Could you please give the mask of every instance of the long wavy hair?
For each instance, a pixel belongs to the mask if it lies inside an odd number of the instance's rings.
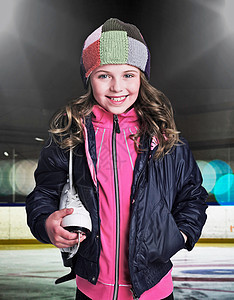
[[[146,135],[157,138],[158,142],[158,147],[154,157],[156,159],[161,158],[170,151],[179,140],[179,133],[176,128],[171,104],[167,97],[163,93],[152,86],[147,80],[143,72],[140,73],[141,83],[138,97],[133,105],[138,116],[140,126],[136,134],[130,135],[135,144],[135,148],[138,152],[143,151],[139,142],[139,138],[143,135]],[[91,114],[93,106],[97,103],[93,96],[90,83],[87,92],[82,96],[71,101],[54,115],[51,121],[49,131],[55,141],[61,148],[66,149],[73,148],[79,144],[84,142],[83,127],[85,117]]]

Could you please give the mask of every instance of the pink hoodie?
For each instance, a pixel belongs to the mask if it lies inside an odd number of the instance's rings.
[[[101,225],[101,245],[102,243],[100,258],[100,272],[97,284],[95,286],[84,279],[77,277],[77,285],[79,289],[91,299],[112,299],[113,295],[115,280],[115,262],[116,240],[116,207],[112,151],[113,114],[108,112],[96,104],[93,109],[94,116],[92,120],[95,132],[97,160],[97,179],[99,183],[99,202]],[[130,290],[131,286],[128,265],[128,243],[130,215],[130,200],[131,188],[133,177],[133,171],[137,154],[134,147],[134,142],[130,139],[130,135],[136,133],[139,126],[137,115],[134,109],[132,109],[126,113],[118,115],[118,119],[120,130],[120,134],[116,133],[117,161],[120,207],[120,245],[119,268],[119,280],[118,299],[128,300],[133,299],[132,294]],[[171,270],[156,286],[143,294],[140,298],[141,300],[150,299],[161,299],[166,297],[172,292],[173,288]]]

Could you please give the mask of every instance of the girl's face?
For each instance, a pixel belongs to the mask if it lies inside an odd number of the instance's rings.
[[[140,85],[140,70],[136,67],[129,65],[126,64],[122,65],[105,65],[97,67],[91,74],[90,77],[91,84],[94,98],[103,108],[110,112],[114,114],[119,114],[123,113],[130,107],[131,107],[136,100],[138,96]]]

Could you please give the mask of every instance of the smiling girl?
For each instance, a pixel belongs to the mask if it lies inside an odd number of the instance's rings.
[[[172,266],[170,259],[176,252],[183,248],[191,251],[199,238],[206,219],[205,211],[207,207],[205,203],[207,193],[201,185],[202,181],[200,172],[186,141],[179,137],[175,124],[171,104],[164,94],[149,84],[150,57],[148,48],[139,30],[133,25],[122,22],[117,19],[109,19],[86,39],[81,56],[81,75],[88,93],[68,104],[52,119],[50,131],[53,137],[43,149],[35,174],[36,186],[33,192],[28,196],[26,205],[29,225],[35,237],[45,243],[53,243],[57,248],[71,247],[78,243],[77,233],[67,231],[61,226],[63,217],[73,214],[73,209],[58,210],[61,192],[66,181],[68,170],[68,149],[73,148],[73,183],[83,205],[89,211],[92,222],[92,231],[89,236],[80,238],[82,242],[73,260],[72,269],[76,275],[77,289],[76,299],[117,299],[121,300],[140,299],[173,299]]]

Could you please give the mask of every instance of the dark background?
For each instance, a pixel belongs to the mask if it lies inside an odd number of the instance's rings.
[[[141,31],[151,52],[151,83],[169,97],[174,108],[177,127],[188,140],[196,159],[203,160],[221,159],[229,163],[233,169],[234,151],[234,23],[234,9],[232,0],[187,0],[121,1],[33,0],[0,0],[0,131],[0,160],[12,159],[12,154],[18,159],[37,159],[44,142],[37,142],[35,138],[47,139],[49,120],[55,112],[69,100],[80,95],[84,92],[79,72],[80,54],[84,40],[93,31],[111,17],[116,17],[126,22],[135,24]],[[3,154],[6,150],[9,154],[8,158]]]

